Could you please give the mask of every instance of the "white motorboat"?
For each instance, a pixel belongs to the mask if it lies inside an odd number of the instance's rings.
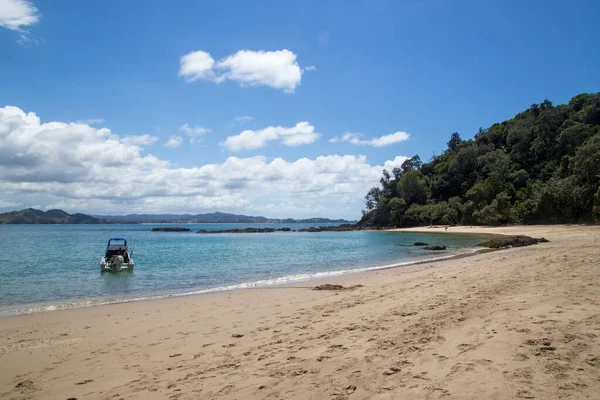
[[[128,247],[126,239],[120,238],[110,238],[107,247],[104,257],[102,257],[100,264],[101,268],[101,272],[109,271],[110,272],[133,271],[134,268],[133,253]]]

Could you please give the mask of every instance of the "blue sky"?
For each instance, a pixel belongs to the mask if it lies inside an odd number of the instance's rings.
[[[325,1],[176,1],[98,1],[0,0],[0,107],[5,107],[0,133],[0,211],[34,206],[95,213],[230,211],[255,215],[300,217],[315,216],[359,218],[366,190],[377,183],[381,167],[390,167],[417,153],[425,160],[443,151],[451,132],[458,131],[463,138],[471,138],[478,129],[509,118],[536,102],[564,103],[577,93],[600,91],[600,53],[598,49],[600,3],[593,1]],[[71,145],[78,156],[62,154]]]

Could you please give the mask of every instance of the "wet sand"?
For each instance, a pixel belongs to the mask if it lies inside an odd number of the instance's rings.
[[[494,228],[451,227],[447,233],[458,232],[521,234],[550,239],[549,243],[412,266],[375,271],[286,286],[59,311],[0,319],[0,397],[4,399],[295,399],[600,399],[600,227],[562,226]],[[363,286],[341,291],[316,291],[311,288],[322,283]],[[421,230],[445,232],[444,228],[426,228]]]

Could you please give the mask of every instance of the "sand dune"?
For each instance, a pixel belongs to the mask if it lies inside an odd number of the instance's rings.
[[[552,242],[409,267],[383,270],[282,287],[78,309],[0,319],[0,397],[5,399],[288,399],[599,399],[600,391],[600,227],[559,226],[493,228],[451,228],[447,231],[544,236]],[[322,283],[363,286],[341,291],[315,291],[310,288]]]

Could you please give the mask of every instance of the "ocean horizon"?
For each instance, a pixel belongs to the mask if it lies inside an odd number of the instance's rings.
[[[417,262],[437,259],[474,251],[475,245],[488,235],[392,232],[380,231],[322,232],[282,232],[241,234],[229,233],[208,235],[195,233],[197,229],[217,230],[230,228],[263,227],[300,229],[313,226],[340,225],[317,223],[224,223],[214,224],[206,223],[184,224],[192,232],[151,232],[153,226],[176,225],[161,223],[77,225],[0,225],[0,240],[3,250],[0,254],[0,316],[6,316],[175,296],[182,296],[279,285],[411,264]],[[135,262],[135,271],[116,274],[100,272],[100,261],[110,237],[122,237],[128,240]],[[446,251],[428,251],[412,244],[417,241],[448,246]]]

